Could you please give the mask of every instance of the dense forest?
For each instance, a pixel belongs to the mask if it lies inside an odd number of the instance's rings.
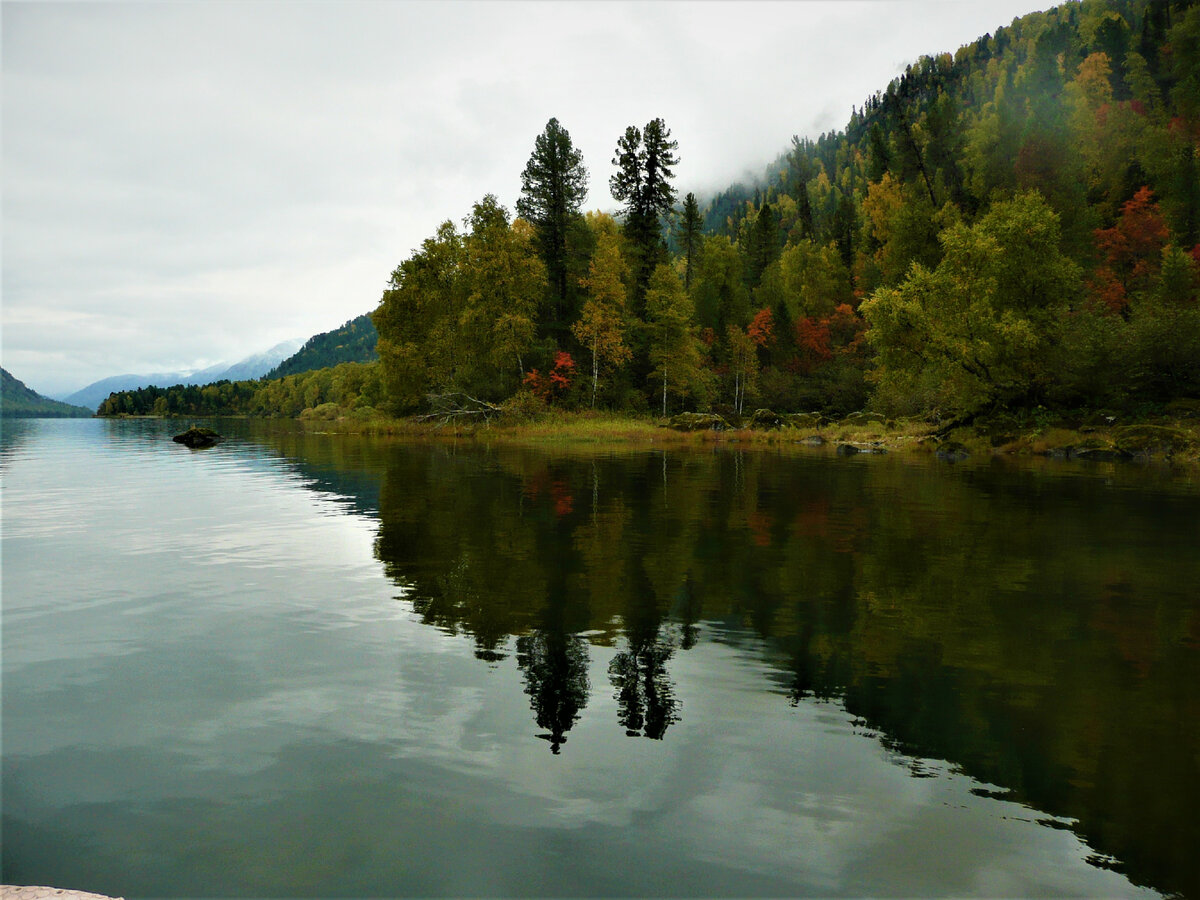
[[[564,125],[552,118],[534,141],[514,214],[486,194],[459,224],[447,220],[395,269],[374,317],[380,358],[352,397],[335,375],[291,383],[285,403],[238,401],[267,413],[290,415],[325,404],[401,415],[425,410],[433,398],[459,394],[491,402],[544,403],[662,413],[707,408],[735,416],[755,407],[842,414],[868,406],[890,415],[942,416],[960,421],[1041,409],[1105,409],[1146,415],[1179,398],[1200,398],[1200,179],[1200,7],[1192,0],[1087,0],[1024,16],[953,53],[923,57],[852,113],[846,130],[794,141],[758,185],[733,187],[704,204],[674,186],[680,148],[663,119],[627,128],[615,144],[609,188],[622,207],[616,215],[585,211],[587,170]],[[150,412],[140,394],[111,397],[100,412]]]
[[[339,328],[313,336],[292,356],[284,360],[264,376],[270,380],[349,362],[370,362],[379,358],[376,351],[377,333],[370,314],[363,314],[345,323]]]

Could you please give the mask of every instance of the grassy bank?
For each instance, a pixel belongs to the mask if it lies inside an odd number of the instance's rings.
[[[589,447],[633,450],[662,447],[702,447],[720,445],[772,448],[807,453],[874,452],[983,456],[993,455],[1108,460],[1168,460],[1173,463],[1200,464],[1200,416],[1190,409],[1131,421],[1101,416],[1074,422],[1070,418],[987,421],[941,433],[937,425],[921,420],[884,420],[880,417],[857,417],[797,427],[705,429],[685,432],[668,427],[668,420],[607,412],[551,410],[533,417],[498,416],[487,422],[338,417],[326,418],[301,417],[304,428],[315,432],[360,433],[424,440],[462,440],[553,448]]]

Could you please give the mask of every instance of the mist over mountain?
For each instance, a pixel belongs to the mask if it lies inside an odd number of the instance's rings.
[[[0,368],[0,415],[6,418],[61,417],[86,417],[92,415],[92,410],[68,404],[45,397],[32,390],[6,370]]]
[[[95,382],[71,394],[61,398],[63,402],[85,407],[93,412],[112,392],[132,390],[153,385],[165,387],[176,385],[203,385],[222,380],[250,380],[262,377],[282,361],[293,355],[305,343],[300,339],[291,339],[280,343],[263,352],[251,355],[231,365],[223,363],[193,372],[179,372],[115,375]]]

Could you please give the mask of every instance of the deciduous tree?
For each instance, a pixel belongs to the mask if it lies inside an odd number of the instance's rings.
[[[595,406],[601,372],[617,368],[629,361],[631,353],[626,341],[626,290],[623,279],[626,273],[626,267],[621,251],[621,238],[612,219],[604,215],[595,216],[597,243],[587,277],[580,280],[587,293],[581,316],[572,327],[572,332],[578,341],[590,352],[592,359],[592,379],[591,406]]]
[[[967,416],[997,405],[1035,403],[1050,378],[1046,360],[1061,326],[1061,318],[1079,292],[1079,269],[1060,252],[1058,218],[1039,195],[1031,192],[998,204],[974,226],[954,225],[941,234],[944,258],[933,271],[917,263],[900,287],[878,289],[860,308],[870,327],[868,337],[878,351],[877,379],[886,387],[903,390],[924,378],[937,384],[936,399],[946,410]]]
[[[668,392],[680,398],[703,396],[706,391],[705,372],[702,362],[702,348],[694,323],[694,311],[692,301],[673,269],[668,264],[660,264],[652,274],[646,297],[646,324],[649,335],[649,358],[652,368],[650,375],[653,383],[661,386],[661,414],[666,417]]]

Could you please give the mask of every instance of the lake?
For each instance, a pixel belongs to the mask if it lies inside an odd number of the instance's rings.
[[[29,420],[3,423],[3,883],[37,883],[133,897],[488,896],[1200,896],[1200,485],[1195,472],[1126,464],[799,455],[759,449],[594,454],[304,434],[288,423],[220,422],[228,442],[193,452],[169,440],[185,424],[148,420]]]

